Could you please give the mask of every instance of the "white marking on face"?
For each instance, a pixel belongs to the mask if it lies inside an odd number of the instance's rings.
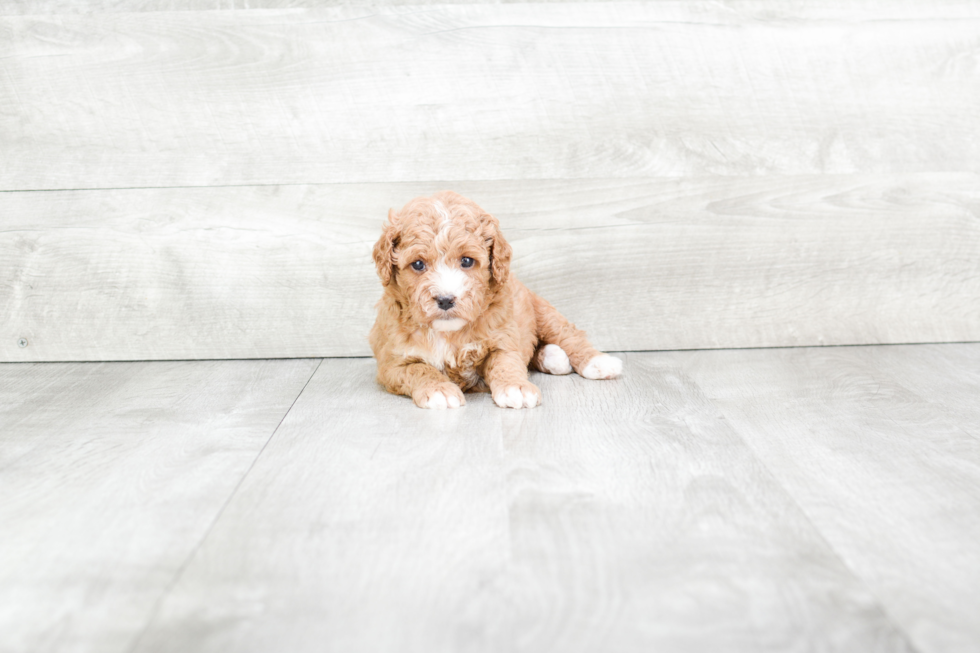
[[[445,256],[447,250],[449,245],[449,230],[453,224],[451,215],[444,205],[439,201],[434,201],[434,207],[442,219],[438,233],[436,235],[435,244],[440,256]]]
[[[467,322],[461,318],[451,318],[449,319],[438,319],[433,321],[432,327],[435,331],[442,332],[451,332],[460,330]]]
[[[450,267],[442,259],[437,265],[435,271],[435,286],[436,296],[450,296],[458,298],[465,294],[467,283],[467,275],[461,269]]]
[[[439,215],[441,216],[442,220],[440,227],[444,229],[451,225],[451,217],[446,207],[440,201],[436,200],[434,203],[434,207]]]

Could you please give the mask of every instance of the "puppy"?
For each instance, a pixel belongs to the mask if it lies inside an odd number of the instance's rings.
[[[541,403],[541,391],[528,380],[528,368],[551,374],[567,374],[573,370],[587,379],[611,379],[621,374],[622,360],[594,350],[583,331],[579,330],[546,301],[530,291],[509,272],[512,249],[500,233],[498,220],[467,198],[449,191],[411,200],[398,212],[391,210],[381,236],[372,251],[384,291],[369,341],[378,364],[378,381],[388,392],[410,396],[416,405],[423,408],[456,408],[465,404],[464,392],[489,392],[497,406],[519,409],[535,407]]]

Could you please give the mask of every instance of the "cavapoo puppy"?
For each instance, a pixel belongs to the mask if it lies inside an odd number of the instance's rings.
[[[397,212],[392,210],[372,253],[384,291],[369,341],[378,364],[378,380],[390,393],[408,395],[421,408],[455,408],[465,404],[464,391],[489,391],[499,407],[530,408],[541,404],[541,391],[528,380],[528,368],[551,374],[567,374],[573,370],[587,379],[611,379],[621,374],[622,360],[595,350],[585,335],[542,298],[532,293],[509,272],[512,249],[500,233],[497,219],[466,198],[450,191],[412,200]]]

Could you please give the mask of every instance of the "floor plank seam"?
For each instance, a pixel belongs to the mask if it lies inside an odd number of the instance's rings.
[[[170,582],[157,599],[149,612],[143,627],[127,649],[127,653],[134,653],[147,633],[164,601],[177,585],[190,563],[207,540],[214,528],[248,476],[292,410],[325,360],[321,358],[308,379],[304,384],[250,464],[213,518],[202,536],[177,570]]]
[[[735,351],[784,350],[807,349],[836,349],[859,348],[894,347],[958,345],[980,344],[980,340],[946,340],[941,341],[890,342],[870,343],[830,344],[765,345],[755,346],[725,347],[707,347],[688,349],[625,349],[611,350],[607,353],[654,353],[697,352],[701,351],[712,352]]]
[[[875,604],[896,632],[901,634],[908,648],[909,653],[924,653],[915,644],[908,631],[897,622],[894,615],[889,611],[877,593],[873,591],[866,581],[844,558],[837,549],[827,538],[792,492],[780,481],[771,468],[763,459],[749,441],[729,418],[725,411],[719,406],[706,394],[701,386],[697,384],[705,398],[725,420],[729,427],[752,455],[755,460],[765,471],[776,485],[782,489],[791,503],[797,508],[804,519],[813,529],[816,535],[844,568],[849,571],[855,580],[874,600]]]
[[[706,347],[691,349],[608,349],[606,353],[617,354],[640,353],[665,353],[741,351],[816,349],[834,349],[890,347],[962,345],[980,344],[980,340],[947,340],[941,341],[888,342],[874,343],[824,344],[772,345],[730,347]],[[315,356],[317,355],[244,358],[240,357],[224,358],[166,358],[144,359],[52,360],[19,361],[11,360],[0,361],[0,365],[45,365],[70,364],[133,363],[200,362],[282,360],[302,360],[311,359],[328,360],[373,359],[373,354],[351,354],[345,355]]]

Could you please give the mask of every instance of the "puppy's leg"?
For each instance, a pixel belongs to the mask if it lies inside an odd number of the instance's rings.
[[[548,347],[553,346],[559,347],[567,357],[572,368],[583,377],[591,379],[608,379],[618,377],[622,371],[622,363],[620,359],[598,351],[590,343],[584,331],[578,329],[547,301],[534,294],[533,299],[538,337],[543,345],[539,349],[532,362],[538,370],[554,374],[559,373],[547,369],[553,362],[557,369],[562,369],[557,352],[551,351],[550,362]]]
[[[518,353],[496,350],[489,355],[484,364],[482,374],[489,387],[494,402],[500,407],[519,408],[531,408],[541,404],[541,394],[539,388],[528,381],[528,366]]]
[[[422,408],[457,408],[465,404],[465,398],[459,387],[448,379],[443,372],[424,362],[405,362],[378,364],[378,380],[388,392],[410,396],[416,405]]]

